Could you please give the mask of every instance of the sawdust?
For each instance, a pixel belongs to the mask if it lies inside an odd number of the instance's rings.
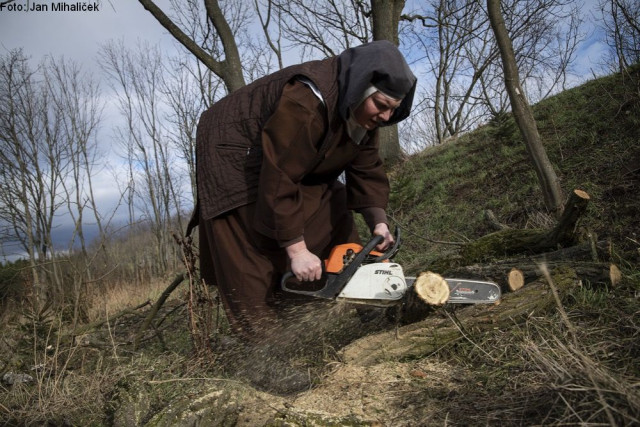
[[[232,336],[226,336],[232,342],[216,363],[224,370],[217,381],[197,393],[199,411],[208,411],[206,418],[203,412],[194,412],[194,396],[186,396],[178,402],[173,402],[158,415],[169,425],[176,420],[169,415],[178,412],[176,408],[185,408],[183,418],[216,419],[227,416],[238,426],[289,425],[357,425],[402,426],[424,425],[426,420],[438,419],[445,420],[447,415],[442,408],[442,399],[462,388],[465,382],[459,368],[454,369],[448,364],[426,359],[402,361],[392,357],[373,360],[369,363],[359,363],[367,360],[372,347],[383,348],[395,339],[395,324],[388,319],[384,310],[376,309],[364,311],[360,307],[351,305],[314,303],[290,308],[285,319],[275,334],[265,334],[263,341],[249,345]],[[298,383],[283,381],[282,366],[307,374],[308,382],[300,389]]]
[[[268,370],[268,366],[273,363],[273,354],[289,354],[292,368],[308,369],[313,388],[279,396],[275,393],[258,393],[242,403],[246,410],[241,413],[239,425],[263,425],[266,416],[280,416],[287,420],[293,414],[306,420],[311,416],[323,419],[348,419],[358,423],[387,426],[424,425],[426,419],[446,419],[447,415],[438,402],[455,393],[466,383],[464,372],[445,363],[424,359],[405,362],[391,359],[365,365],[358,363],[359,357],[366,361],[370,346],[359,344],[362,339],[369,344],[374,337],[380,343],[394,339],[394,329],[382,312],[375,312],[368,322],[362,323],[353,306],[328,306],[304,307],[270,344],[271,352],[266,350],[264,359],[252,357],[252,367],[257,370]],[[335,353],[328,354],[327,348],[335,348]]]
[[[437,418],[446,419],[438,400],[459,390],[464,384],[455,370],[447,364],[423,361],[408,363],[389,362],[367,367],[341,364],[325,378],[317,388],[299,395],[287,408],[291,412],[322,415],[329,417],[349,418],[373,425],[398,426],[425,425],[426,421]]]
[[[343,420],[351,420],[355,425],[402,426],[429,425],[431,420],[447,420],[447,414],[443,412],[441,401],[449,396],[455,395],[465,387],[466,378],[464,373],[446,363],[424,360],[404,362],[389,361],[371,366],[361,366],[337,362],[332,364],[333,369],[325,374],[320,383],[310,390],[290,396],[282,396],[256,391],[247,391],[241,400],[243,405],[235,425],[244,426],[271,425],[273,419],[287,420],[286,425],[326,425],[327,420],[338,420],[335,425],[345,425]],[[300,424],[291,420],[306,420]],[[312,419],[323,420],[314,424]]]

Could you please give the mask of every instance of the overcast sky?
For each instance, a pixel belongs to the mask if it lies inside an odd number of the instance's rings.
[[[51,6],[52,0],[16,0],[11,4],[5,4],[0,13],[0,54],[5,55],[13,49],[22,48],[27,56],[32,58],[32,68],[47,55],[77,61],[83,69],[90,72],[100,81],[101,71],[97,64],[97,53],[101,45],[111,40],[124,40],[125,44],[133,47],[140,41],[147,41],[151,44],[160,44],[166,53],[170,54],[177,48],[172,38],[138,2],[133,0],[113,0],[98,2],[98,10],[81,12],[61,11],[53,12]],[[117,204],[119,193],[114,181],[111,164],[109,169],[100,169],[95,183],[97,197],[107,212]],[[53,235],[66,244],[70,241],[72,226],[61,217]],[[20,249],[16,247],[4,247],[0,254],[0,262],[4,256],[12,260]],[[111,140],[112,125],[101,126],[99,138],[102,142]],[[20,11],[15,9],[28,9],[35,5],[47,5],[49,11]],[[156,2],[163,8],[169,3],[165,0]],[[76,1],[67,0],[67,5],[76,5]],[[104,92],[108,90],[107,84],[101,83]]]
[[[24,48],[26,53],[36,59],[48,54],[73,58],[85,64],[93,63],[99,45],[111,39],[121,39],[133,43],[138,39],[145,39],[153,42],[164,41],[171,48],[170,38],[164,30],[138,2],[133,0],[113,0],[98,2],[98,10],[89,12],[54,12],[50,10],[45,12],[31,12],[9,11],[11,4],[7,4],[0,12],[0,42],[3,49]],[[51,5],[51,0],[15,0],[13,4],[14,8],[32,6],[38,4]],[[75,1],[68,0],[66,4],[75,5]],[[161,5],[167,2],[157,1]]]
[[[52,11],[52,0],[15,0],[11,3],[0,0],[0,4],[5,3],[0,12],[0,54],[4,55],[12,49],[23,48],[26,55],[32,58],[32,66],[36,65],[45,55],[77,61],[84,69],[90,71],[99,81],[102,72],[97,65],[97,53],[101,45],[111,40],[124,40],[125,45],[133,47],[140,41],[148,41],[151,45],[159,44],[165,55],[171,56],[182,47],[177,46],[173,39],[136,0],[113,0],[98,2],[98,10],[81,12],[63,11]],[[602,58],[603,43],[591,34],[589,40],[582,45],[578,56],[577,67],[585,75],[591,76],[591,71]],[[101,171],[96,180],[96,189],[101,202],[108,206],[113,206],[118,198],[118,189],[114,186],[112,172],[106,169]],[[110,141],[112,134],[112,124],[101,127],[99,137],[100,141]],[[70,235],[70,227],[60,224],[56,233]],[[156,4],[168,12],[168,0],[157,0]],[[24,11],[44,4],[49,11]],[[66,5],[86,4],[94,5],[90,2],[78,2],[67,0]],[[596,0],[590,0],[583,3],[585,5],[593,4]],[[109,88],[102,82],[103,91]],[[587,31],[596,26],[586,27]],[[3,256],[0,250],[0,261]]]

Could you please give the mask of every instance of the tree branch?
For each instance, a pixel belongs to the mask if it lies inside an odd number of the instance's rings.
[[[214,73],[220,77],[223,69],[221,62],[216,60],[205,51],[186,34],[151,0],[139,0],[140,4],[155,17],[158,22],[180,43]]]

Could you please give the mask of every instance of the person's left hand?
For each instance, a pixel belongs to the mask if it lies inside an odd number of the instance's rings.
[[[379,251],[384,251],[391,247],[394,243],[394,239],[386,223],[378,223],[375,227],[373,231],[373,235],[378,235],[384,238],[383,242],[382,242],[375,247]]]

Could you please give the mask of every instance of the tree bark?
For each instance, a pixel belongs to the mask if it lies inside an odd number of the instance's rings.
[[[562,201],[562,192],[559,181],[549,160],[541,140],[533,114],[520,82],[518,69],[512,43],[505,24],[500,7],[500,0],[487,0],[487,8],[490,22],[501,55],[505,82],[515,120],[519,128],[532,161],[542,190],[545,205],[550,212],[557,216],[561,215]]]
[[[209,19],[218,33],[225,52],[225,59],[221,61],[216,60],[178,27],[152,0],[139,0],[140,4],[153,15],[156,20],[181,44],[224,82],[229,93],[243,87],[245,83],[242,70],[242,66],[236,42],[232,32],[218,5],[217,0],[205,0],[205,5]]]
[[[374,40],[387,40],[392,42],[397,46],[399,43],[398,27],[401,14],[405,4],[405,0],[371,0],[372,31]],[[402,152],[399,141],[397,125],[387,127],[379,128],[380,156],[387,168],[399,162],[402,156]]]
[[[498,284],[504,293],[515,291],[538,280],[542,277],[540,270],[541,263],[522,258],[518,261],[508,263],[464,266],[452,269],[441,273],[448,277],[476,278],[480,280],[490,280]],[[575,271],[577,277],[585,283],[590,283],[597,286],[614,286],[621,280],[618,267],[608,262],[576,261],[549,261],[545,263],[549,269],[569,268]]]

